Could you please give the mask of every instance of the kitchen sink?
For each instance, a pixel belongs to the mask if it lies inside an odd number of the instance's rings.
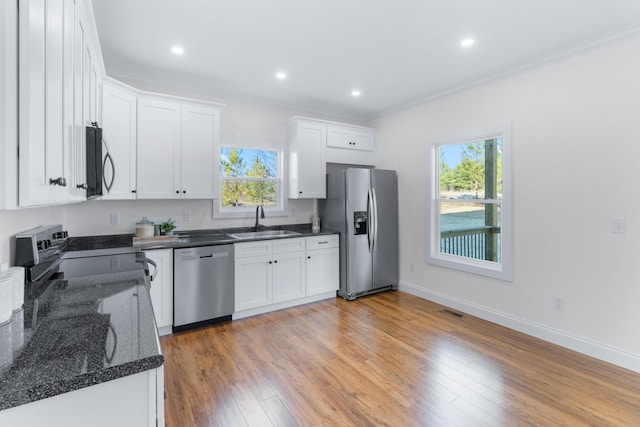
[[[229,234],[230,237],[237,239],[245,239],[268,238],[274,238],[291,236],[296,235],[300,235],[300,233],[292,231],[286,230],[264,230],[266,231],[245,232]]]

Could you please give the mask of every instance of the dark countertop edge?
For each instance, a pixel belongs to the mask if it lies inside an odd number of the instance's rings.
[[[140,250],[180,248],[205,246],[275,239],[272,237],[247,239],[205,240],[204,236],[216,236],[252,231],[253,227],[234,227],[232,228],[206,229],[192,230],[182,230],[175,232],[179,236],[202,236],[203,240],[199,241],[183,242],[178,241],[146,243],[133,245],[133,234],[100,235],[94,236],[75,236],[69,237],[67,248],[69,252],[80,251],[100,251],[115,248],[131,247]],[[339,234],[335,231],[323,229],[318,233],[311,233],[311,223],[301,223],[299,224],[287,224],[261,227],[260,230],[286,230],[298,232],[299,235],[284,236],[275,238],[280,239],[322,235]]]
[[[294,231],[300,234],[289,235],[276,237],[270,236],[246,239],[241,239],[233,238],[222,240],[218,239],[212,240],[207,240],[206,236],[216,236],[251,231],[252,227],[200,230],[183,231],[176,233],[179,236],[187,236],[195,237],[202,236],[202,240],[194,241],[168,241],[154,243],[138,244],[132,247],[142,250],[167,249],[173,249],[195,247],[210,246],[260,241],[265,240],[277,240],[318,236],[325,235],[340,234],[336,231],[327,229],[322,229],[317,233],[311,232],[311,224],[294,224],[261,228],[260,230],[285,230]]]
[[[94,372],[90,372],[70,378],[36,386],[31,388],[18,390],[8,395],[4,393],[0,394],[3,398],[0,402],[0,410],[4,410],[69,392],[79,390],[113,380],[125,377],[157,368],[163,365],[164,361],[164,356],[159,354]]]

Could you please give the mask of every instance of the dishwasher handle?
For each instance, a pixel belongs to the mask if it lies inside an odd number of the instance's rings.
[[[205,252],[205,254],[200,254],[195,251],[191,250],[186,250],[179,254],[179,258],[182,262],[189,261],[198,261],[202,259],[221,258],[231,256],[231,254],[228,250],[217,252]]]

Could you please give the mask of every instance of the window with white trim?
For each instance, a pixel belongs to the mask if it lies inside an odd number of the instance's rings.
[[[255,213],[257,206],[262,205],[267,215],[281,216],[287,214],[287,204],[285,182],[283,177],[284,163],[283,149],[279,147],[264,147],[256,145],[238,144],[223,144],[218,149],[216,161],[217,161],[216,193],[218,197],[214,200],[213,213],[215,218],[236,217],[252,217]]]
[[[511,206],[511,167],[510,162],[511,136],[510,123],[447,135],[430,139],[430,168],[433,172],[428,186],[429,190],[427,259],[429,263],[505,280],[512,280],[512,255],[511,251],[512,231]]]

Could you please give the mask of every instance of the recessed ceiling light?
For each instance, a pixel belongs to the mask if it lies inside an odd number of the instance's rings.
[[[356,89],[351,92],[351,94],[353,97],[357,97],[361,95],[361,92],[360,91]]]
[[[467,38],[467,39],[462,40],[460,44],[461,44],[462,47],[468,47],[472,46],[475,42],[475,40],[471,38]]]
[[[286,78],[286,73],[282,72],[278,72],[277,74],[276,72],[276,77],[277,79],[282,80]]]
[[[178,46],[175,46],[171,48],[171,52],[177,55],[181,55],[184,54],[184,50],[183,48]]]

